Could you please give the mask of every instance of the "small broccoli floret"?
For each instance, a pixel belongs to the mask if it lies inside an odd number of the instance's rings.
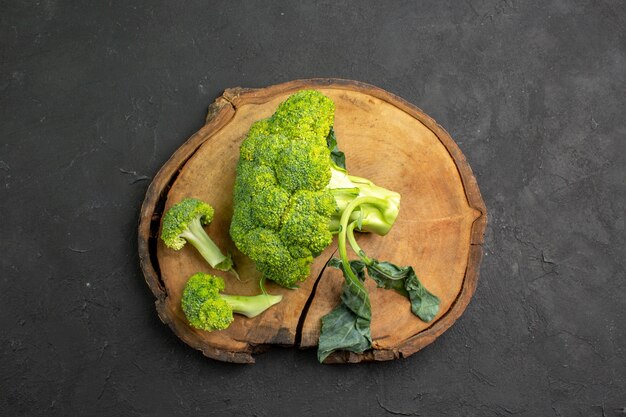
[[[333,235],[339,232],[341,215],[351,201],[359,197],[378,197],[377,204],[371,201],[353,209],[350,220],[359,220],[362,231],[386,235],[398,215],[400,196],[396,193],[377,186],[365,179],[352,176],[333,162],[327,139],[334,136],[331,129],[334,121],[334,102],[320,92],[312,90],[303,90],[291,96],[280,105],[272,117],[254,123],[241,146],[234,193],[234,212],[229,232],[238,249],[252,259],[263,276],[287,287],[293,287],[308,277],[312,260],[331,244]]]
[[[163,217],[163,221],[161,234],[161,238],[167,247],[176,250],[181,250],[187,241],[192,244],[212,267],[222,271],[231,271],[236,275],[231,257],[225,256],[217,246],[206,233],[203,226],[211,223],[214,213],[214,209],[208,204],[194,198],[187,198],[179,203],[171,207]]]
[[[234,319],[233,313],[241,314],[250,317],[255,317],[282,300],[282,295],[272,295],[264,293],[256,296],[242,296],[221,294],[225,287],[224,281],[219,277],[204,273],[196,273],[190,277],[186,284],[182,294],[181,307],[191,326],[208,331],[220,330],[228,328]]]

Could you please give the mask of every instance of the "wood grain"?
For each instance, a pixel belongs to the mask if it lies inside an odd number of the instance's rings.
[[[211,105],[205,126],[182,145],[158,173],[148,190],[141,212],[139,231],[139,254],[146,281],[155,296],[158,315],[183,341],[212,358],[232,362],[254,362],[253,355],[271,345],[315,347],[319,336],[320,319],[338,303],[343,278],[337,270],[323,268],[337,247],[334,243],[315,260],[309,278],[296,290],[288,290],[269,283],[269,292],[283,294],[283,301],[256,318],[250,319],[238,316],[227,330],[216,332],[204,332],[189,327],[180,309],[181,292],[187,277],[200,270],[225,277],[228,292],[255,294],[259,275],[251,262],[236,249],[228,234],[229,222],[232,215],[232,191],[240,143],[252,123],[273,113],[279,103],[299,89],[314,88],[332,98],[336,106],[335,129],[341,149],[346,152],[348,169],[352,174],[369,178],[379,185],[400,192],[402,196],[401,211],[395,226],[387,236],[359,235],[359,242],[371,257],[413,266],[424,285],[441,298],[443,307],[434,322],[424,323],[411,313],[408,300],[391,291],[379,289],[369,280],[373,316],[372,327],[373,349],[363,354],[339,352],[326,359],[331,363],[387,360],[410,355],[433,341],[456,321],[466,307],[476,287],[486,220],[486,210],[475,179],[462,153],[444,129],[416,107],[385,91],[369,85],[349,80],[315,79],[294,81],[260,89],[229,89]],[[219,246],[232,253],[243,282],[210,268],[190,246],[176,252],[164,247],[157,238],[162,212],[185,197],[196,197],[209,202],[216,210],[215,220],[207,229]]]

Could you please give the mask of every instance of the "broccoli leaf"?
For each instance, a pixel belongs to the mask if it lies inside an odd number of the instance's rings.
[[[347,350],[357,353],[361,353],[371,347],[371,334],[370,330],[371,316],[371,307],[369,297],[365,288],[345,279],[340,305],[331,312],[322,318],[322,325],[318,348],[318,359],[321,363],[333,352],[337,350]],[[359,260],[350,261],[350,266],[361,282],[365,280],[365,264]],[[334,258],[329,261],[329,266],[340,269],[345,272],[341,260]]]
[[[395,290],[409,299],[411,303],[411,309],[413,313],[425,322],[429,322],[433,320],[439,311],[440,299],[428,291],[420,282],[414,270],[411,266],[403,267],[399,267],[388,262],[381,262],[373,260],[367,267],[368,275],[376,282],[379,287]]]
[[[388,289],[392,289],[407,297],[408,297],[408,293],[405,288],[405,278],[407,277],[410,266],[402,268],[388,262],[380,262],[376,260],[372,260],[372,264],[367,266],[368,275],[377,283],[378,287]]]
[[[332,126],[326,139],[328,148],[331,152],[331,160],[339,167],[345,170],[346,169],[345,154],[339,150],[336,137]]]
[[[406,278],[405,287],[408,292],[411,303],[411,308],[413,313],[425,322],[429,322],[433,320],[439,311],[440,305],[440,301],[438,297],[428,291],[421,283],[411,267],[411,274]]]

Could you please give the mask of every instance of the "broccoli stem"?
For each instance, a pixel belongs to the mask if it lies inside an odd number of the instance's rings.
[[[179,235],[184,238],[195,247],[205,260],[214,268],[223,271],[228,271],[233,273],[238,276],[236,272],[233,268],[233,263],[231,258],[223,254],[219,248],[206,233],[202,225],[199,217],[197,217],[188,224],[188,229]]]
[[[220,296],[232,309],[234,313],[242,314],[248,317],[255,317],[270,307],[278,303],[282,300],[282,295],[261,294],[254,296],[244,296],[220,294]]]
[[[367,179],[350,175],[339,167],[334,167],[330,169],[332,174],[328,188],[334,197],[338,207],[338,212],[331,217],[329,224],[331,232],[335,234],[341,231],[341,220],[343,215],[356,199],[371,197],[376,199],[369,202],[361,203],[351,208],[349,220],[353,221],[360,220],[359,230],[365,232],[371,232],[382,236],[388,233],[397,218],[399,211],[400,197],[398,193],[376,185]]]
[[[346,278],[356,285],[364,289],[364,285],[353,272],[347,254],[347,248],[346,241],[348,240],[353,249],[366,264],[371,264],[372,260],[366,256],[356,242],[353,232],[355,228],[364,229],[370,224],[368,219],[361,219],[351,220],[353,214],[357,209],[361,209],[365,206],[370,206],[375,208],[379,208],[381,213],[384,211],[388,204],[387,200],[376,197],[360,197],[353,200],[346,208],[342,214],[339,227],[338,242],[338,250],[344,269]],[[376,222],[381,218],[376,217]]]
[[[347,238],[350,245],[352,249],[366,265],[370,266],[374,263],[365,253],[360,247],[356,241],[354,234],[354,229],[358,227],[358,221],[353,221],[348,225],[347,230]]]

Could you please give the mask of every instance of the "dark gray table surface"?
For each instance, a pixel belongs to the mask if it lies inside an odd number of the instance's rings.
[[[0,415],[7,416],[510,416],[619,416],[626,405],[625,203],[626,199],[626,3],[620,0],[532,1],[503,0],[350,2],[164,1],[40,1],[1,1],[0,22]],[[179,145],[202,125],[207,106],[228,86],[258,87],[308,77],[338,77],[364,81],[391,91],[422,108],[450,132],[473,168],[490,214],[477,293],[462,318],[433,344],[406,360],[351,366],[320,366],[313,351],[276,348],[260,356],[253,367],[213,362],[185,345],[159,320],[138,264],[136,233],[139,207],[151,178]]]

